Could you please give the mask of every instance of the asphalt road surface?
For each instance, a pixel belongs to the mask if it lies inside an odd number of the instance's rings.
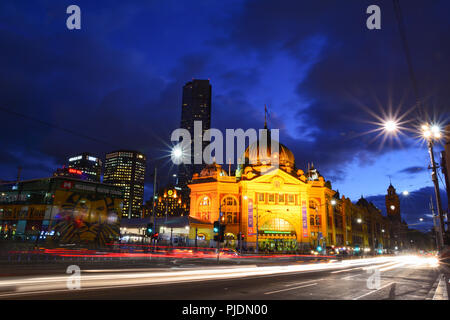
[[[79,290],[69,290],[67,286],[76,287],[77,282],[72,275],[62,275],[6,277],[0,278],[0,299],[148,299],[169,300],[173,299],[204,300],[289,300],[321,300],[325,299],[340,300],[420,300],[433,299],[440,273],[431,258],[412,257],[401,257],[372,258],[352,261],[317,263],[304,262],[278,266],[232,266],[201,268],[197,267],[176,269],[172,268],[150,269],[82,270]]]

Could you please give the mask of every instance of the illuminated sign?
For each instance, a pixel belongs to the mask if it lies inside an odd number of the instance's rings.
[[[71,189],[73,187],[73,183],[69,181],[65,181],[61,184],[61,188],[66,189]]]
[[[90,156],[88,158],[89,161],[93,161],[96,162],[97,160],[97,158]]]
[[[79,156],[75,157],[69,158],[69,162],[70,162],[82,159],[82,156]]]
[[[269,231],[265,230],[264,233],[265,234],[290,234],[293,232],[289,231]]]
[[[74,174],[82,175],[82,171],[76,169],[70,168],[68,170],[69,173]]]

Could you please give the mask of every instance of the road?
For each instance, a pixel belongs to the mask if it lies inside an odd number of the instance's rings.
[[[81,288],[77,290],[67,290],[68,275],[5,277],[0,279],[0,299],[156,299],[165,300],[178,299],[201,300],[290,300],[321,300],[325,299],[364,300],[419,300],[432,299],[438,282],[439,270],[430,258],[406,257],[363,258],[355,261],[337,261],[325,263],[314,263],[307,262],[276,266],[243,266],[172,268],[128,270],[124,269],[112,270],[82,270],[81,279]]]

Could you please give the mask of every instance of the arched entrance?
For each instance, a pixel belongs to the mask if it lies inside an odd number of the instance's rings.
[[[293,225],[286,220],[281,218],[272,218],[264,223],[259,229],[258,234],[259,241],[258,245],[261,252],[274,253],[280,253],[284,252],[287,253],[291,252],[295,252],[297,248],[297,240],[295,228]]]

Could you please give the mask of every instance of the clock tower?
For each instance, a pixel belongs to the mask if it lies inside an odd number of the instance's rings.
[[[400,202],[399,197],[396,192],[396,189],[390,184],[387,190],[387,194],[385,197],[387,215],[392,221],[396,221],[400,222],[401,221],[400,208]]]

